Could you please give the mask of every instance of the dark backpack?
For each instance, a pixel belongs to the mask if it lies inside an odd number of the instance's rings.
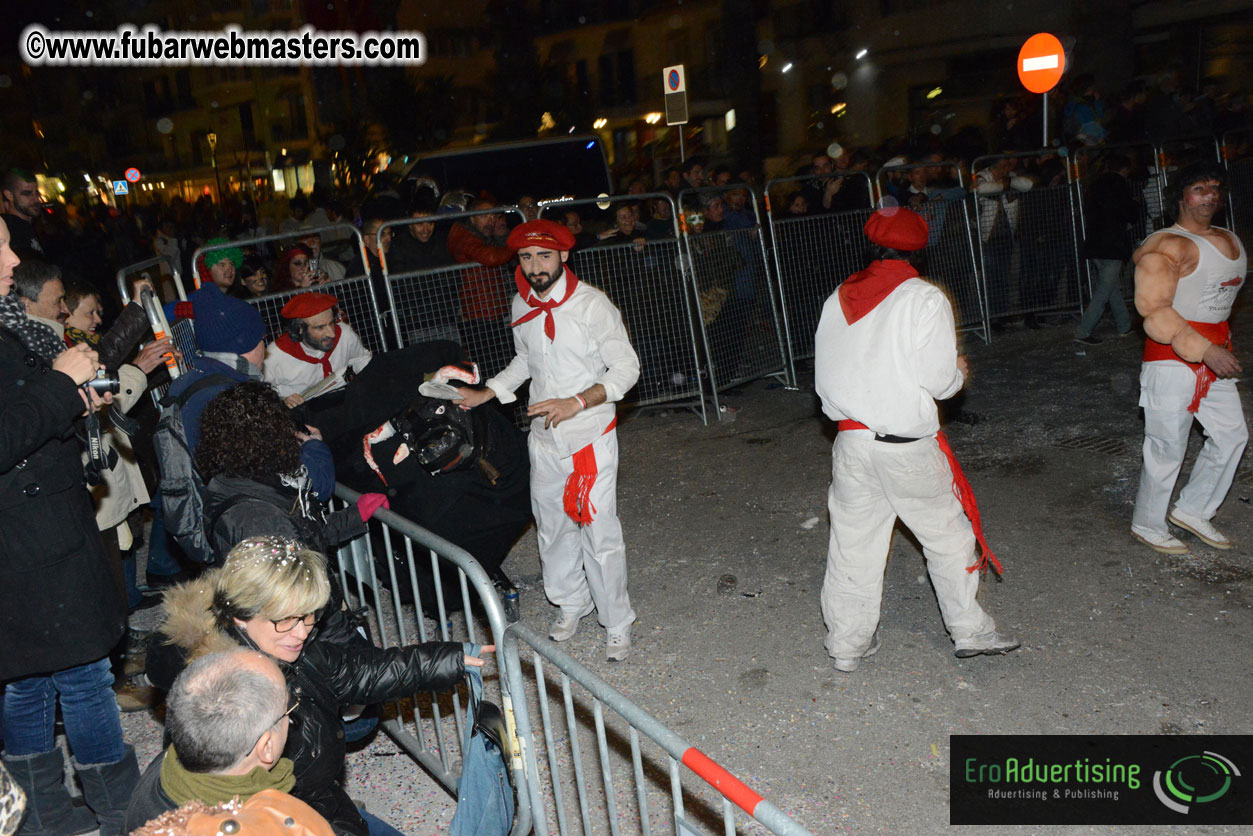
[[[154,435],[154,444],[160,471],[159,493],[166,531],[173,536],[188,558],[199,564],[213,564],[215,559],[204,517],[204,497],[205,483],[196,468],[186,436],[182,416],[182,409],[191,397],[206,388],[223,384],[232,385],[236,382],[224,374],[211,374],[191,385],[177,396],[167,396],[160,399],[161,411]]]

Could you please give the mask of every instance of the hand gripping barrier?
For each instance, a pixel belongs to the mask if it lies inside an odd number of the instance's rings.
[[[1055,148],[980,157],[972,163],[981,263],[990,321],[1018,315],[1070,310],[1081,313],[1083,305],[1078,240],[1075,224],[1078,213],[1070,183],[1071,167]]]
[[[392,511],[380,508],[368,523],[370,533],[341,547],[336,554],[339,579],[351,607],[366,611],[373,641],[383,647],[395,647],[428,640],[465,641],[503,646],[505,617],[494,586],[481,566],[464,550]],[[391,716],[380,723],[389,736],[442,785],[455,799],[460,769],[460,750],[464,735],[465,714],[460,693],[450,695],[416,694],[412,700],[392,705]],[[512,836],[520,836],[531,831],[530,795],[521,755],[515,753],[511,765],[515,786],[519,788]],[[485,679],[486,697],[501,704],[511,738],[515,736],[514,704],[508,677],[501,675],[498,680]],[[424,612],[419,581],[423,559],[429,560],[437,604],[435,613]],[[461,615],[451,616],[444,595],[443,573],[456,571],[462,607]],[[338,483],[335,498],[350,506],[361,494]],[[383,578],[379,577],[375,551],[388,568]],[[491,641],[479,638],[484,618]],[[514,739],[513,753],[521,751]]]
[[[765,185],[765,202],[780,297],[784,333],[792,379],[796,381],[795,362],[814,357],[814,334],[824,302],[849,275],[865,267],[866,244],[862,230],[872,211],[873,189],[868,174],[856,171],[838,171],[828,176],[803,176],[771,179]],[[812,195],[823,192],[819,184],[827,179],[840,181],[838,194],[849,195],[841,199],[858,208],[803,214],[790,214],[787,197],[798,191]]]
[[[368,523],[370,533],[341,547],[336,553],[338,576],[350,605],[366,612],[372,639],[384,648],[437,639],[486,643],[485,630],[498,648],[496,659],[500,678],[487,678],[488,699],[500,699],[509,729],[513,755],[510,765],[517,791],[517,811],[511,835],[553,833],[544,805],[552,800],[560,834],[570,834],[561,793],[550,794],[544,786],[544,773],[553,779],[548,788],[562,786],[561,769],[567,755],[554,743],[544,670],[545,659],[560,670],[584,834],[604,831],[605,822],[593,827],[579,752],[580,737],[596,735],[610,832],[618,834],[617,800],[611,773],[613,759],[604,714],[605,706],[630,725],[631,755],[642,834],[652,833],[648,793],[659,789],[646,783],[639,735],[655,741],[668,756],[673,814],[681,818],[685,812],[680,763],[722,795],[722,814],[728,833],[734,833],[734,805],[780,836],[808,836],[808,832],[703,753],[688,744],[547,639],[524,624],[507,625],[497,593],[483,568],[464,550],[391,511],[380,509]],[[382,724],[389,736],[455,797],[460,766],[460,741],[464,739],[464,710],[460,696],[415,695],[414,700],[395,704]],[[588,730],[586,718],[576,718],[571,682],[582,686],[593,699],[594,729]],[[425,561],[430,567],[436,603],[435,612],[424,612],[418,577]],[[442,575],[455,570],[462,612],[450,616]],[[528,691],[520,649],[531,649],[537,689]],[[544,719],[542,742],[533,735],[530,703],[536,703]],[[341,484],[336,487],[336,501],[352,506],[361,495]],[[541,773],[539,758],[544,758],[550,771]],[[379,576],[380,561],[388,568]]]
[[[697,322],[703,342],[715,413],[719,415],[718,392],[735,385],[766,376],[775,376],[790,386],[793,382],[784,341],[783,327],[763,236],[763,223],[757,207],[757,194],[741,183],[714,188],[681,190],[678,197],[681,239],[696,291]],[[746,192],[745,205],[737,211],[727,207],[718,228],[703,210],[716,199],[724,204],[732,192]]]
[[[807,836],[808,831],[701,751],[693,747],[544,636],[524,623],[515,623],[506,629],[504,651],[512,693],[533,695],[525,690],[522,651],[529,651],[542,730],[542,744],[531,725],[532,708],[517,713],[519,738],[530,743],[524,746],[534,830],[537,836],[604,833],[618,835],[625,828],[643,834],[678,832],[678,821],[708,818],[711,827],[719,806],[725,834],[737,834],[735,815],[736,806],[777,836]],[[646,772],[656,774],[656,763],[641,750],[641,736],[657,744],[666,760],[670,787],[669,805],[652,797],[665,793],[658,780],[646,778]],[[565,720],[564,729],[553,718],[548,696],[548,664],[557,669]],[[600,788],[583,764],[582,747],[594,738],[599,764]],[[633,781],[635,794],[617,792],[614,779],[615,761],[618,772],[626,771]],[[622,732],[606,720],[606,708],[613,719],[625,724],[629,755],[623,751]],[[685,789],[681,767],[685,767],[702,783]],[[594,730],[585,727],[589,700]],[[547,772],[541,772],[539,757],[545,753]],[[577,804],[577,825],[573,813],[567,805]],[[577,699],[571,684],[581,686]],[[693,804],[685,803],[685,796],[694,796]]]
[[[926,220],[929,230],[924,278],[944,289],[951,300],[958,331],[972,332],[988,343],[989,335],[986,300],[983,287],[980,282],[974,243],[973,212],[972,200],[966,190],[964,173],[959,162],[941,161],[882,167],[876,174],[875,184],[881,206],[890,199],[917,212]]]
[[[614,232],[613,219],[620,206],[640,203],[664,206],[670,217],[668,221],[655,221],[655,229],[665,228],[664,234],[633,231],[629,238],[620,234],[602,238],[592,236],[572,252],[568,263],[580,279],[604,291],[620,312],[641,365],[640,380],[622,403],[637,406],[665,405],[694,410],[708,424],[697,328],[690,269],[682,254],[674,200],[664,192],[588,199],[548,201],[541,203],[543,217],[560,220],[567,211],[577,212],[586,219],[605,213],[611,222],[606,234]]]
[[[379,307],[377,295],[367,271],[366,275],[359,275],[309,287],[272,292],[245,300],[260,310],[267,329],[267,342],[272,341],[285,332],[280,312],[284,304],[296,294],[311,291],[329,292],[337,297],[340,309],[347,321],[358,334],[367,348],[374,352],[386,350],[388,346],[383,316]],[[193,264],[197,263],[203,254],[214,250],[261,245],[281,241],[295,241],[315,233],[325,236],[328,231],[347,232],[354,237],[362,266],[370,263],[360,233],[355,227],[345,224],[334,225],[290,233],[236,240],[199,248],[193,256]]]

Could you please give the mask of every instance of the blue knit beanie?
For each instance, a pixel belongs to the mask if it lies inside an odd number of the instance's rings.
[[[243,354],[255,348],[266,336],[266,328],[260,313],[253,306],[242,300],[223,294],[215,284],[207,283],[187,299],[192,304],[196,342],[201,351]]]

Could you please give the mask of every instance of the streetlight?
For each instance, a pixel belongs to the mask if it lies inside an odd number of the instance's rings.
[[[211,152],[211,163],[214,170],[218,202],[221,206],[222,200],[220,178],[216,161],[216,146],[218,138],[216,132],[210,132],[207,136],[207,140],[210,146]]]

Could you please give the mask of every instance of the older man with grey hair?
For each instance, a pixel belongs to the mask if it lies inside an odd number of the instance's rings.
[[[212,806],[239,796],[242,801],[267,788],[290,793],[295,781],[292,761],[281,756],[287,739],[290,710],[286,681],[274,660],[251,650],[230,650],[206,655],[192,662],[176,679],[167,697],[166,727],[172,742],[145,771],[127,809],[124,833],[129,833],[164,812],[196,799]]]

